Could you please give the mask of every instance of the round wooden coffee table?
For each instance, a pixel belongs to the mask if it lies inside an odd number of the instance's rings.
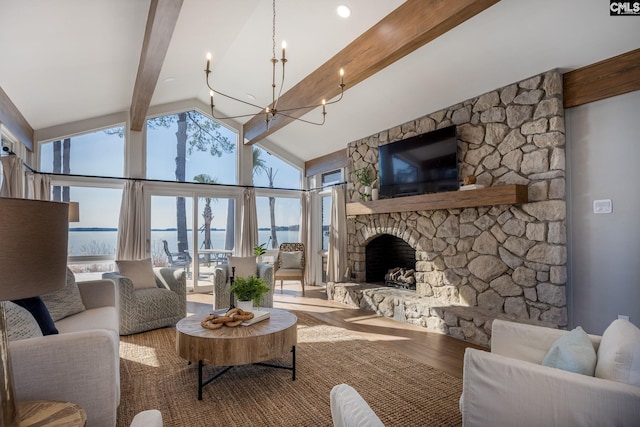
[[[234,366],[252,364],[258,364],[278,368],[292,370],[292,379],[295,380],[295,348],[297,341],[297,316],[285,310],[270,308],[262,308],[261,311],[270,311],[270,318],[258,322],[248,326],[224,327],[214,330],[203,328],[200,323],[206,315],[196,315],[185,318],[179,321],[176,326],[177,333],[176,344],[176,349],[179,356],[189,361],[198,363],[198,400],[202,400],[202,388]],[[261,363],[282,356],[288,352],[292,352],[292,364],[289,366]],[[203,382],[202,372],[204,364],[226,368]],[[222,315],[225,310],[215,312]]]

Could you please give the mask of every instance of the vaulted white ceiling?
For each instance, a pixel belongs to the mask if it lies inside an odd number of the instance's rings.
[[[346,147],[347,143],[516,81],[557,67],[566,72],[640,47],[640,16],[609,17],[608,2],[597,0],[503,0],[353,87],[349,86],[349,69],[345,66],[347,90],[343,101],[328,108],[327,123],[320,127],[294,122],[269,136],[264,146],[287,152],[303,162]],[[0,85],[35,130],[128,110],[131,104],[150,0],[0,0]],[[271,98],[272,13],[270,0],[184,0],[152,100],[151,106],[196,98],[208,104],[208,91],[204,83],[205,52],[212,51],[214,85],[222,91],[241,98],[254,94],[259,104],[267,104]],[[400,0],[277,0],[276,54],[282,39],[288,41],[286,91],[404,2]],[[222,114],[232,115],[251,112],[220,99],[215,102]],[[348,4],[353,14],[346,20],[335,13],[338,4]],[[318,109],[308,114],[311,119],[321,116]]]

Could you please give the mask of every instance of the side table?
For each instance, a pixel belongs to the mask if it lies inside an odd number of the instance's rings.
[[[84,410],[77,405],[69,402],[45,401],[28,401],[18,403],[18,407],[20,423],[20,427],[50,426],[63,427],[84,427],[86,423],[86,414]]]

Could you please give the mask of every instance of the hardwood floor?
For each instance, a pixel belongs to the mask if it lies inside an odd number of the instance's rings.
[[[463,369],[463,356],[466,347],[481,348],[475,345],[447,336],[427,331],[426,329],[379,316],[371,312],[353,308],[327,299],[324,287],[306,286],[303,298],[299,282],[292,281],[285,284],[282,292],[278,284],[274,296],[274,307],[278,308],[303,311],[329,324],[347,329],[388,350],[397,352],[461,378]],[[212,309],[212,295],[189,293],[187,297],[187,309],[189,314],[208,312]]]

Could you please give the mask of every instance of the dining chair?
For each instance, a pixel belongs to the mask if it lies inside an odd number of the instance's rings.
[[[305,255],[305,247],[303,243],[282,243],[279,247],[278,257],[274,265],[274,279],[281,281],[281,292],[283,288],[283,280],[300,280],[302,288],[302,293],[304,296],[304,282],[306,258]]]
[[[182,252],[184,253],[176,252],[170,252],[167,240],[162,240],[165,254],[168,256],[169,267],[174,268],[184,268],[189,277],[189,272],[190,266],[192,259],[188,252]]]

